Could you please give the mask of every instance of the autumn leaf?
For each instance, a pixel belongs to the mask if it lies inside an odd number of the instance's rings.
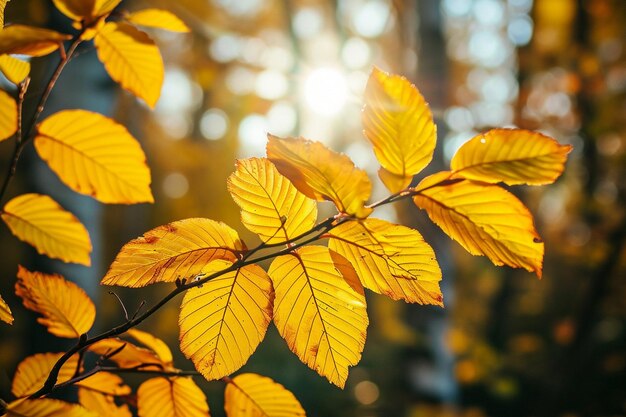
[[[89,235],[86,229],[74,215],[66,211],[48,196],[30,193],[17,196],[8,202],[1,213],[1,217],[15,236],[35,247],[38,253],[67,262],[72,262],[90,266],[90,255],[92,248]]]
[[[265,271],[257,265],[250,265],[209,280],[200,287],[193,288],[187,291],[182,303],[179,320],[180,334],[180,347],[185,356],[193,361],[196,368],[209,380],[219,379],[236,371],[244,365],[263,339],[272,316],[273,291],[271,282]],[[225,269],[226,261],[215,261],[215,271]]]
[[[10,138],[17,132],[18,114],[17,104],[13,98],[3,90],[0,90],[0,109],[3,109],[0,113],[0,141],[2,141]]]
[[[209,408],[204,394],[191,378],[185,377],[163,378],[159,377],[150,379],[141,384],[137,393],[137,397],[138,413],[139,417],[159,417],[163,416],[174,417],[209,417]]]
[[[476,136],[462,145],[451,160],[451,167],[454,173],[458,176],[473,180],[490,183],[504,182],[509,185],[525,184],[534,185],[542,185],[554,182],[563,172],[568,153],[572,150],[572,145],[560,145],[556,140],[540,133],[519,129],[493,129],[485,133]]]
[[[275,382],[270,378],[251,373],[245,373],[232,378],[228,383],[225,390],[224,406],[227,417],[267,417],[271,416],[292,417],[302,417],[306,415],[301,405],[294,395],[280,384]]]
[[[12,324],[14,320],[12,313],[9,306],[1,296],[0,297],[0,320],[4,321],[5,323]]]
[[[93,8],[93,16],[97,17],[102,16],[108,14],[112,11],[120,4],[122,0],[95,0]],[[88,0],[91,1],[93,0]]]
[[[0,72],[11,82],[15,84],[19,84],[29,75],[31,66],[30,67],[30,63],[17,58],[13,57],[9,55],[0,55]],[[1,109],[7,106],[0,104]]]
[[[450,172],[441,172],[425,178],[416,188],[415,204],[426,211],[433,222],[440,226],[445,233],[458,242],[471,254],[487,256],[495,265],[506,265],[523,268],[536,274],[541,278],[544,246],[534,227],[532,216],[526,207],[512,194],[497,185],[480,184],[465,180],[458,182],[443,181],[452,175]],[[442,181],[447,185],[435,185]]]
[[[126,23],[107,22],[95,37],[94,41],[100,61],[102,61],[109,75],[124,88],[142,99],[153,109],[160,96],[164,75],[164,69],[161,56],[157,47],[147,34]]]
[[[91,17],[95,0],[52,0],[56,8],[62,13],[66,16],[73,20],[78,21],[82,20],[85,18]]]
[[[174,282],[180,278],[190,279],[204,272],[206,265],[216,259],[236,260],[237,254],[246,248],[235,231],[223,223],[203,218],[190,218],[160,226],[129,242],[122,248],[102,281],[106,285],[117,285],[131,287],[140,287],[159,282]]]
[[[18,366],[13,379],[11,391],[17,398],[29,396],[42,388],[52,369],[56,363],[64,353],[38,353],[24,359]],[[59,372],[57,383],[63,383],[73,378],[78,366],[78,355],[72,356],[64,363]]]
[[[275,288],[274,319],[277,329],[292,351],[297,354],[301,361],[336,385],[343,388],[348,375],[348,367],[358,364],[364,346],[368,321],[365,298],[363,288],[349,262],[338,254],[323,246],[305,246],[287,255],[277,257],[272,263],[268,272]]]
[[[274,165],[268,160],[264,158],[251,158],[237,161],[236,170],[228,179],[228,189],[233,199],[241,208],[242,223],[251,231],[258,234],[262,241],[270,244],[285,242],[310,230],[314,225],[317,218],[317,206],[315,202],[299,192],[287,178],[280,174]]]
[[[72,282],[66,280],[60,275],[29,271],[19,264],[16,285],[16,294],[22,298],[25,307],[44,316],[36,320],[47,328],[49,332],[59,337],[70,338],[77,338],[91,329],[95,318],[95,307],[92,301],[82,289]]]
[[[71,39],[70,35],[60,33],[52,30],[22,25],[10,25],[0,30],[0,55],[7,54],[15,54],[28,55],[37,57],[46,55],[56,50],[61,46],[63,41]]]
[[[318,201],[328,200],[333,202],[340,212],[350,214],[360,218],[365,218],[371,213],[371,209],[364,207],[365,202],[369,199],[371,192],[371,184],[367,175],[364,171],[355,167],[353,162],[345,155],[334,152],[318,142],[311,141],[301,138],[281,138],[268,134],[267,156],[274,164],[280,173],[285,176],[294,184],[296,188],[307,196]]]
[[[4,20],[5,10],[7,3],[11,0],[0,0],[0,28],[1,30],[4,26]]]
[[[146,157],[138,142],[130,134],[124,126],[105,116],[84,110],[65,110],[48,117],[38,126],[34,144],[39,155],[68,187],[77,192],[91,196],[104,203],[117,203],[130,204],[154,201],[150,188],[151,178],[150,170],[146,164]]]
[[[86,20],[88,24],[95,18],[110,13],[122,0],[52,0],[57,9],[72,20],[77,21]]]
[[[73,404],[58,400],[45,398],[46,399],[24,400],[17,400],[8,404],[5,416],[10,417],[96,417],[98,416],[77,404]]]
[[[173,359],[171,351],[165,342],[149,333],[136,329],[129,329],[126,333],[141,344],[155,353],[165,366],[171,366],[173,362]]]
[[[109,396],[118,396],[129,395],[131,392],[130,386],[124,384],[123,380],[117,375],[107,372],[98,372],[78,382],[75,385],[86,390],[95,392]]]
[[[139,347],[130,342],[116,338],[109,338],[94,343],[88,347],[89,350],[116,363],[119,367],[126,368],[131,368],[143,365],[141,369],[163,369],[164,365],[159,357],[155,353],[150,350]]]
[[[126,16],[126,20],[130,23],[137,25],[177,32],[189,32],[190,30],[188,26],[174,14],[166,10],[150,8],[134,12]]]
[[[390,191],[395,193],[407,187],[414,176],[425,168],[432,159],[436,143],[436,127],[428,105],[415,86],[402,76],[388,74],[375,67],[369,78],[365,92],[365,104],[362,115],[365,136],[373,144],[375,154],[382,167],[379,176]]]
[[[118,417],[132,417],[132,414],[126,404],[119,406],[114,402],[114,397],[102,394],[100,392],[89,390],[90,389],[79,388],[78,393],[79,403],[86,409],[94,413],[100,417],[107,417],[111,416]]]
[[[344,256],[354,267],[358,276],[365,287],[396,300],[401,300],[422,304],[431,304],[443,306],[442,295],[439,285],[442,275],[432,249],[424,240],[419,232],[413,229],[374,218],[369,218],[363,221],[352,221],[346,222],[331,230],[326,237],[330,237],[329,248]]]

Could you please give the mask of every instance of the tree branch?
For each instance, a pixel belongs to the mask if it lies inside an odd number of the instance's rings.
[[[24,97],[30,81],[29,77],[19,85],[18,109],[18,131],[16,134],[16,141],[14,150],[7,173],[0,188],[0,201],[2,200],[12,179],[15,175],[19,159],[23,150],[26,145],[34,136],[36,124],[59,77],[65,66],[70,60],[76,49],[81,42],[82,30],[74,39],[66,52],[64,48],[58,48],[61,52],[61,59],[50,79],[40,99],[34,114],[27,129],[23,129],[22,124],[22,120],[23,116],[22,112]]]

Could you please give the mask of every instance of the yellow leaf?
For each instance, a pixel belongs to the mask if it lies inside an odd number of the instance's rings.
[[[129,386],[124,384],[123,380],[117,375],[107,372],[98,372],[76,383],[75,385],[80,387],[85,391],[90,391],[109,396],[121,396],[130,394],[131,390]]]
[[[25,307],[43,315],[43,317],[37,319],[39,323],[47,327],[49,332],[59,337],[77,338],[91,329],[95,318],[95,307],[92,301],[82,289],[74,283],[66,280],[61,275],[55,274],[50,275],[39,272],[32,272],[19,265],[16,286],[16,294],[22,298]]]
[[[73,404],[58,400],[45,398],[47,399],[25,400],[17,400],[8,404],[6,411],[8,417],[98,417],[78,404]]]
[[[268,272],[273,282],[275,291],[274,312],[274,321],[279,332],[293,352],[297,354],[301,361],[339,387],[343,388],[348,375],[348,367],[358,364],[364,346],[368,321],[365,298],[362,286],[349,262],[336,253],[323,246],[305,246],[288,255],[277,257],[272,263]]]
[[[73,20],[78,21],[82,20],[91,16],[95,0],[53,0],[55,7],[62,13],[68,17]]]
[[[388,74],[375,67],[369,78],[365,92],[365,105],[362,115],[365,136],[373,144],[375,154],[384,169],[378,173],[383,182],[391,192],[397,192],[407,187],[415,174],[423,170],[431,162],[436,143],[436,127],[428,105],[415,86],[402,76]]]
[[[29,396],[42,388],[49,374],[53,367],[64,353],[40,353],[25,358],[18,366],[13,379],[12,386],[12,392],[17,398]],[[74,355],[67,360],[61,368],[58,376],[57,383],[65,382],[71,379],[74,375],[77,369],[78,363],[78,355]]]
[[[44,56],[54,51],[60,47],[63,41],[71,39],[70,35],[63,34],[52,30],[22,25],[11,25],[0,30],[0,55],[7,54],[18,54],[34,56]]]
[[[451,161],[451,167],[456,175],[468,179],[490,183],[504,182],[509,185],[523,184],[536,185],[548,184],[554,182],[563,172],[568,153],[572,150],[572,145],[560,145],[556,140],[540,133],[519,129],[493,129],[471,139],[459,148]]]
[[[112,396],[102,394],[99,392],[81,388],[79,388],[78,395],[80,404],[85,408],[101,417],[108,417],[112,416],[117,417],[132,417],[132,414],[126,404],[119,406],[116,404]]]
[[[1,296],[0,297],[0,320],[4,321],[5,323],[12,324],[14,320],[10,308],[7,303],[3,300]]]
[[[92,16],[97,17],[102,16],[109,13],[115,9],[119,4],[122,0],[95,0],[94,3]]]
[[[150,171],[146,163],[146,157],[139,144],[130,134],[124,126],[105,116],[84,110],[64,110],[46,118],[38,127],[34,145],[40,156],[68,187],[77,192],[92,196],[103,203],[122,203],[129,204],[154,201],[150,188],[151,178]]]
[[[4,22],[5,8],[9,0],[0,0],[0,28],[1,30],[4,26]]]
[[[309,197],[321,201],[328,200],[334,202],[340,212],[350,214],[360,218],[368,217],[372,210],[363,206],[371,195],[371,184],[367,175],[364,171],[355,167],[353,162],[345,155],[334,152],[327,148],[323,144],[300,138],[281,138],[268,134],[267,156],[274,164],[280,173],[285,176],[303,193]]]
[[[105,356],[110,360],[114,362],[123,368],[131,368],[140,365],[153,365],[142,367],[142,369],[161,369],[164,367],[162,361],[150,350],[138,347],[130,342],[122,340],[118,338],[109,338],[97,342],[88,347],[89,350],[101,356]]]
[[[523,268],[536,274],[541,277],[544,246],[534,227],[531,213],[515,196],[499,186],[475,183],[465,180],[449,183],[444,181],[452,175],[448,172],[440,172],[424,179],[416,188],[418,195],[414,196],[415,204],[426,211],[433,222],[440,226],[445,233],[458,242],[469,252],[474,255],[485,255],[496,265],[506,265]],[[445,185],[435,185],[443,181]]]
[[[265,271],[257,265],[250,265],[228,273],[208,281],[201,286],[188,290],[183,300],[179,319],[181,351],[194,362],[195,367],[209,380],[219,379],[234,372],[244,365],[263,339],[272,316],[273,292],[271,282]],[[228,264],[224,261],[215,261],[216,264]],[[222,265],[214,267],[218,270],[225,269]]]
[[[272,379],[255,374],[249,373],[245,373],[237,376],[230,380],[225,389],[225,394],[224,405],[227,417],[268,417],[272,416],[291,417],[304,417],[306,414],[299,402],[294,395],[280,384],[273,381]]]
[[[0,72],[10,81],[15,84],[19,84],[29,75],[30,71],[30,63],[13,57],[9,55],[0,55]],[[0,106],[5,107],[4,104]]]
[[[132,287],[140,287],[159,282],[174,282],[178,279],[191,279],[204,272],[205,267],[212,261],[216,259],[236,260],[237,254],[246,248],[234,230],[223,223],[203,218],[191,218],[160,226],[129,242],[122,248],[102,281],[102,284]]]
[[[174,417],[209,417],[209,408],[204,394],[191,378],[183,377],[179,377],[167,379],[159,377],[150,379],[144,382],[138,389],[137,396],[138,413],[139,417],[159,417],[163,416]]]
[[[0,141],[6,140],[14,135],[17,130],[17,113],[18,115],[17,105],[14,99],[4,91],[0,89]]]
[[[153,109],[160,96],[164,75],[164,69],[161,56],[157,47],[147,34],[126,23],[107,22],[94,39],[98,55],[112,79],[121,84],[121,86],[145,101]]]
[[[171,351],[165,342],[149,333],[136,329],[131,329],[127,331],[127,334],[146,347],[154,352],[164,364],[168,365],[172,365],[173,359]]]
[[[152,8],[141,10],[130,14],[125,18],[130,23],[142,26],[149,27],[177,32],[189,32],[190,30],[188,26],[174,14],[166,10]]]
[[[6,204],[1,214],[2,218],[14,235],[35,247],[39,253],[68,262],[90,265],[90,255],[92,248],[88,232],[79,220],[71,213],[66,211],[48,196],[30,193],[15,197]]]
[[[329,248],[339,253],[351,262],[364,286],[378,293],[387,295],[393,299],[423,304],[431,304],[443,306],[442,295],[439,285],[442,275],[432,249],[424,240],[418,231],[404,226],[393,224],[374,218],[370,218],[363,221],[352,221],[344,223],[333,229],[326,235],[330,237]]]
[[[307,232],[314,226],[317,216],[317,208],[316,203],[298,191],[288,179],[281,175],[273,164],[265,158],[252,158],[237,161],[236,170],[228,179],[228,189],[235,202],[241,207],[242,223],[250,230],[258,234],[263,241],[270,244],[283,242]]]
[[[109,13],[119,4],[121,0],[52,0],[57,9],[72,20],[77,21],[86,20],[88,24],[95,18]]]

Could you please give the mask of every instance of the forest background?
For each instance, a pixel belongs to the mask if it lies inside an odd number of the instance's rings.
[[[361,363],[352,370],[345,391],[338,390],[300,364],[271,326],[266,339],[244,370],[269,376],[292,390],[310,416],[437,416],[626,415],[626,281],[626,171],[626,4],[619,0],[483,0],[407,1],[365,0],[319,1],[290,0],[124,1],[123,8],[163,7],[174,12],[192,28],[190,35],[154,32],[167,66],[161,100],[153,112],[116,87],[99,64],[92,47],[81,49],[62,75],[45,113],[69,107],[90,109],[114,117],[140,139],[153,174],[154,205],[106,206],[68,191],[30,151],[25,153],[9,195],[36,191],[48,193],[75,213],[88,228],[94,245],[91,269],[41,258],[30,246],[16,242],[5,227],[0,236],[2,246],[0,291],[11,306],[22,304],[13,294],[16,260],[34,270],[60,272],[79,283],[97,303],[100,331],[120,322],[119,303],[97,284],[122,245],[155,226],[182,218],[201,216],[239,225],[239,211],[226,190],[225,180],[233,170],[235,158],[263,155],[267,131],[280,135],[302,135],[347,153],[374,178],[377,165],[367,143],[362,139],[360,114],[363,88],[373,65],[408,77],[429,101],[438,125],[438,148],[433,169],[445,167],[459,145],[476,133],[503,124],[541,130],[574,148],[564,175],[555,185],[538,189],[522,188],[519,195],[535,215],[537,229],[547,245],[543,280],[523,271],[494,267],[485,259],[472,257],[429,224],[411,203],[385,213],[385,218],[418,227],[434,247],[443,271],[446,309],[391,302],[383,297],[369,295],[370,332]],[[7,393],[16,363],[45,345],[48,352],[66,349],[68,345],[33,326],[34,314],[14,307],[15,325],[0,327],[0,390]],[[5,20],[68,31],[69,22],[45,0],[12,1]],[[176,302],[150,319],[143,328],[177,346]],[[124,300],[157,300],[165,289],[115,290]],[[222,386],[201,382],[213,410],[220,410]],[[33,84],[48,78],[54,63],[33,60]],[[9,165],[10,143],[0,143],[1,166]],[[246,241],[255,241],[253,235],[240,227],[238,231]],[[175,348],[176,363],[186,363]]]

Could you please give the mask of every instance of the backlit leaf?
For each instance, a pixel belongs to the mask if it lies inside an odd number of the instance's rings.
[[[160,226],[129,242],[122,248],[102,281],[102,284],[132,287],[140,287],[159,282],[173,282],[179,278],[190,279],[204,272],[205,267],[212,261],[216,259],[236,260],[236,254],[246,248],[234,230],[223,223],[203,218],[191,218]]]
[[[257,233],[265,243],[278,243],[286,241],[308,231],[314,226],[317,216],[317,207],[316,203],[297,190],[286,177],[282,176],[271,162],[264,158],[252,158],[237,161],[236,170],[228,179],[228,189],[236,203],[241,207],[242,223],[251,231]]]
[[[64,110],[46,118],[38,127],[34,145],[39,155],[61,179],[64,183],[77,192],[92,196],[103,203],[122,203],[129,204],[154,201],[150,188],[151,178],[145,155],[139,144],[130,134],[124,126],[105,116],[84,110]]]
[[[39,253],[54,258],[60,259],[65,262],[72,262],[89,266],[92,247],[87,230],[73,214],[65,210],[49,196],[30,193],[15,197],[6,204],[1,214],[2,218],[14,235],[35,247]]]
[[[25,358],[18,366],[13,379],[11,392],[17,397],[25,397],[30,395],[42,388],[49,374],[53,367],[64,353],[39,353]],[[61,368],[58,376],[57,383],[65,382],[71,379],[74,375],[77,369],[78,363],[78,355],[74,355],[67,360]]]
[[[343,388],[348,374],[348,367],[358,364],[365,342],[368,319],[363,288],[353,268],[346,259],[325,247],[319,246],[305,246],[288,255],[280,256],[273,261],[268,272],[274,284],[275,293],[274,310],[274,321],[279,332],[293,352],[297,354],[301,361],[336,385]]]
[[[30,63],[16,58],[9,55],[0,55],[0,72],[10,81],[15,84],[19,84],[27,77],[30,72]],[[6,106],[0,105],[3,109]]]
[[[188,26],[174,14],[166,10],[160,9],[145,9],[129,14],[125,19],[130,22],[137,25],[167,30],[177,32],[189,32],[190,30]]]
[[[6,417],[97,417],[97,415],[89,411],[83,407],[77,404],[73,404],[58,400],[45,398],[46,399],[24,400],[16,400],[7,405],[6,413]]]
[[[7,303],[3,300],[1,296],[0,297],[0,320],[4,321],[5,323],[12,324],[14,320],[10,308]]]
[[[78,392],[79,402],[83,407],[101,417],[132,417],[132,414],[126,404],[119,406],[116,404],[113,397],[109,395],[104,395],[99,392],[90,390],[89,389],[79,388]]]
[[[365,89],[365,104],[362,115],[365,136],[373,144],[375,154],[383,169],[378,173],[382,181],[391,192],[397,192],[407,187],[415,174],[423,170],[431,162],[436,143],[436,127],[428,105],[415,86],[402,76],[388,74],[374,67]]]
[[[204,394],[191,378],[183,377],[177,377],[168,379],[159,377],[150,379],[141,384],[137,393],[137,397],[138,413],[139,417],[209,417],[209,408]]]
[[[149,333],[136,329],[129,329],[126,333],[140,343],[149,349],[156,353],[159,358],[164,364],[171,365],[173,361],[173,359],[171,351],[165,342]]]
[[[272,416],[289,417],[301,417],[306,415],[304,410],[294,395],[280,384],[273,381],[272,379],[255,374],[249,373],[245,373],[235,377],[226,385],[225,394],[224,405],[227,417],[268,417]]]
[[[6,140],[14,135],[17,130],[17,117],[18,111],[16,102],[9,94],[2,90],[0,90],[0,141]]]
[[[0,0],[0,28],[1,30],[4,26],[4,22],[5,8],[9,0]]]
[[[544,245],[534,228],[532,216],[526,207],[512,194],[497,185],[480,184],[465,180],[438,186],[436,184],[450,177],[450,172],[440,172],[424,179],[416,188],[421,193],[414,197],[415,204],[426,211],[433,222],[440,226],[445,233],[458,242],[469,252],[474,255],[485,255],[496,265],[506,265],[523,268],[536,274],[541,278]]]
[[[91,329],[95,318],[95,307],[92,301],[82,289],[74,283],[66,280],[60,275],[29,271],[19,264],[16,285],[16,294],[22,298],[25,307],[43,315],[43,317],[37,319],[39,323],[47,327],[49,332],[59,337],[77,338]]]
[[[360,218],[368,217],[372,210],[363,206],[371,195],[371,184],[367,175],[364,171],[355,167],[353,162],[345,155],[334,152],[327,148],[323,144],[300,138],[281,138],[268,134],[267,156],[274,164],[280,173],[285,176],[303,193],[309,197],[321,201],[328,200],[334,202],[340,212],[354,215]]]
[[[122,0],[53,0],[56,7],[65,15],[71,19],[77,21],[85,20],[89,23],[96,17],[110,13]]]
[[[22,25],[11,25],[0,30],[0,55],[7,54],[18,54],[34,56],[44,56],[54,51],[60,47],[63,41],[71,39],[70,35],[63,34],[52,30]]]
[[[395,300],[402,300],[422,304],[431,304],[443,306],[442,295],[439,285],[442,275],[432,249],[424,240],[418,231],[404,226],[393,224],[374,218],[369,218],[363,221],[352,221],[341,224],[329,232],[329,248],[339,253],[351,262],[364,286],[378,293],[387,295]]]
[[[250,265],[210,280],[199,287],[193,288],[187,291],[183,300],[179,320],[181,350],[187,358],[191,359],[198,370],[209,380],[219,379],[232,373],[244,365],[263,339],[272,316],[273,295],[271,282],[265,271],[257,265]],[[225,268],[221,266],[216,266],[217,271]],[[224,261],[216,261],[215,264],[224,264]]]
[[[563,172],[568,153],[572,150],[572,145],[560,145],[556,140],[540,133],[519,129],[494,129],[482,134],[478,135],[462,145],[451,160],[451,169],[459,176],[470,179],[490,183],[504,182],[509,185],[523,184],[538,185],[553,183]]]
[[[74,384],[86,390],[97,392],[104,395],[113,396],[119,396],[131,394],[131,390],[129,386],[124,384],[122,378],[115,374],[107,372],[98,372]]]
[[[94,39],[98,55],[112,79],[119,83],[123,87],[144,100],[153,109],[160,95],[164,76],[164,69],[161,56],[157,47],[147,34],[126,23],[107,22]]]
[[[158,356],[152,351],[137,346],[130,342],[116,338],[109,338],[96,342],[88,347],[89,350],[114,362],[119,366],[123,368],[131,368],[140,365],[147,365],[141,369],[162,369],[164,365]]]
[[[53,0],[55,7],[65,15],[73,20],[79,21],[83,19],[91,16],[93,10],[94,0]]]

